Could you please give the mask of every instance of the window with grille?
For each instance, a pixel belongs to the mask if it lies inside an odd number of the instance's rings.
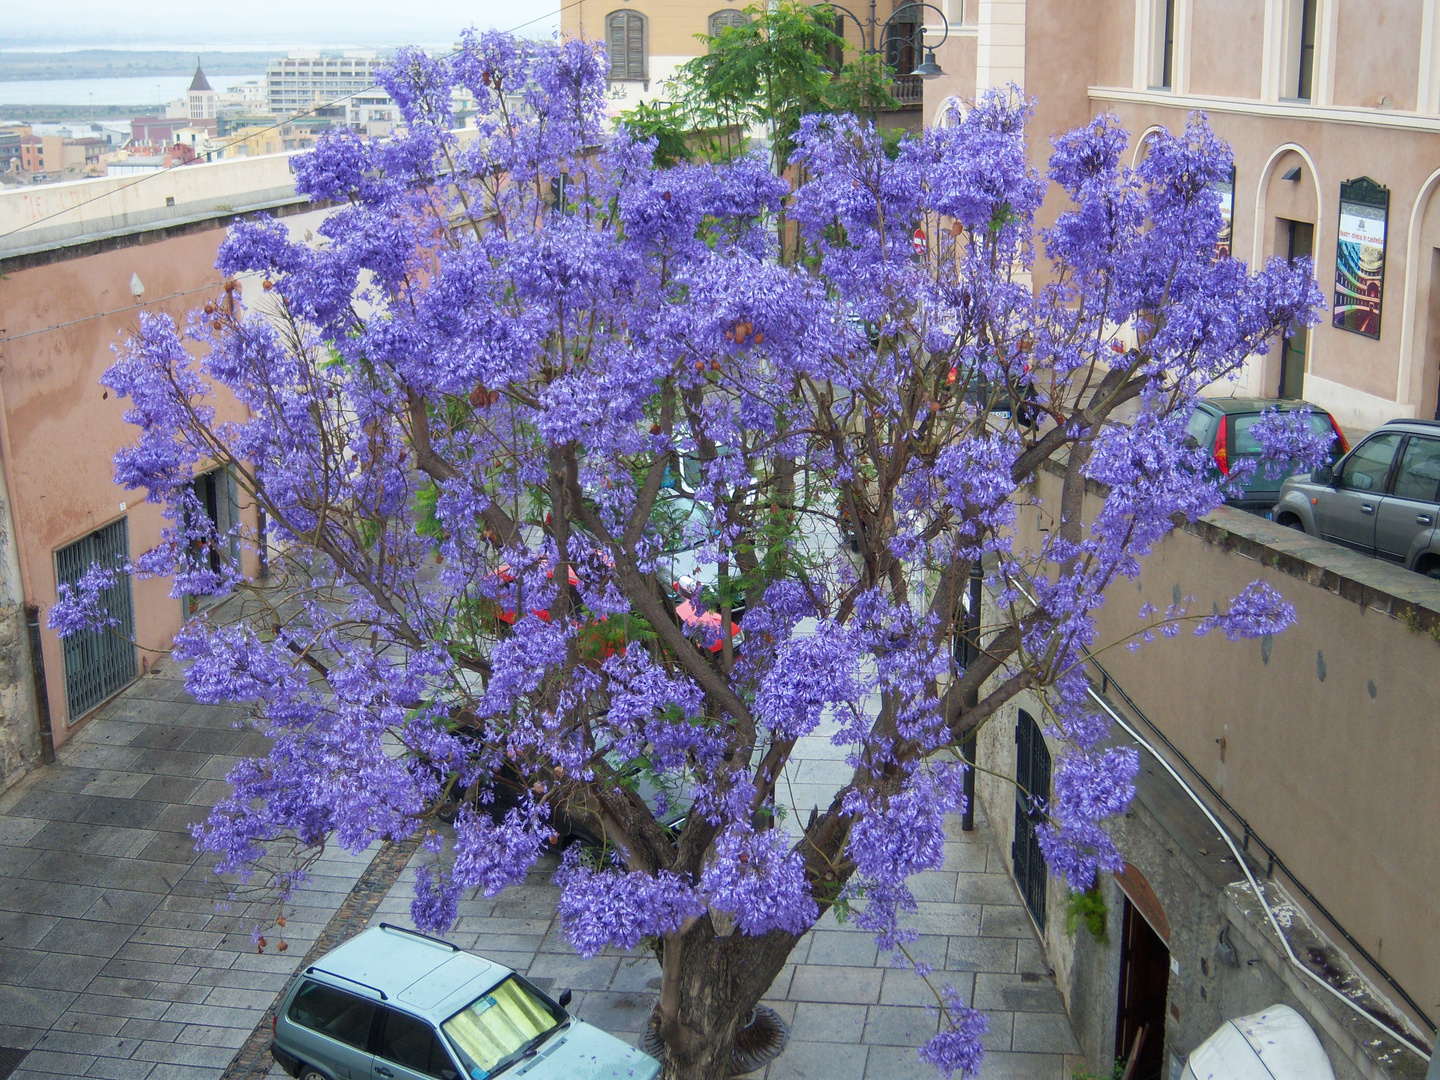
[[[615,81],[646,81],[646,18],[634,11],[619,11],[609,15],[606,20],[606,40],[610,61],[610,80]]]
[[[713,37],[718,37],[725,28],[740,27],[749,22],[748,18],[742,11],[731,9],[714,12],[709,16],[708,27],[708,36]]]
[[[107,629],[77,632],[62,640],[68,721],[73,724],[138,676],[134,643],[134,608],[130,575],[122,574],[100,597],[104,609],[118,624]],[[128,522],[125,517],[55,552],[56,583],[75,584],[95,564],[106,570],[122,568],[128,561]]]

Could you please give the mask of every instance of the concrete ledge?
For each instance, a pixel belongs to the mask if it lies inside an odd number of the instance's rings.
[[[1440,583],[1381,559],[1370,557],[1230,507],[1222,507],[1198,521],[1181,527],[1202,539],[1367,608],[1382,612],[1419,630],[1440,636]]]

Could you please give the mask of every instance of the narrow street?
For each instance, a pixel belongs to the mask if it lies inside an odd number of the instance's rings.
[[[129,1080],[188,1080],[219,1076],[369,860],[327,851],[288,925],[288,953],[258,952],[250,937],[256,916],[245,903],[217,912],[225,888],[197,855],[188,831],[229,788],[222,778],[240,755],[264,752],[261,736],[233,729],[234,709],[195,704],[170,673],[142,678],[113,701],[60,750],[56,764],[39,768],[0,800],[0,1046],[29,1051],[11,1080],[59,1080],[85,1076]]]
[[[224,890],[185,832],[228,790],[222,778],[239,755],[264,751],[260,736],[232,728],[235,710],[190,702],[174,671],[140,679],[62,748],[56,765],[41,768],[0,800],[0,1046],[29,1051],[10,1080],[94,1077],[110,1080],[215,1080],[224,1074],[316,937],[355,901],[356,883],[373,856],[327,852],[287,917],[287,952],[258,952],[250,937],[260,905],[216,909]],[[991,1018],[983,1077],[998,1080],[1066,1080],[1081,1062],[1057,991],[982,813],[968,835],[952,819],[945,868],[913,879],[920,910],[906,921],[922,935],[911,952],[932,962],[936,986],[949,982]],[[932,992],[912,972],[893,970],[868,933],[838,924],[831,914],[801,941],[768,1000],[794,1027],[791,1046],[761,1075],[769,1080],[928,1080],[935,1071],[919,1062],[914,1049],[937,1029]],[[573,1012],[634,1042],[655,998],[659,969],[649,957],[611,951],[587,962],[573,952],[557,923],[551,858],[501,898],[466,898],[450,940],[524,972],[543,987],[575,990]],[[847,766],[822,732],[807,738],[783,791],[793,813],[831,795]],[[377,879],[388,890],[368,921],[407,925],[416,859],[402,872]],[[263,1054],[242,1056],[229,1076],[285,1075]]]

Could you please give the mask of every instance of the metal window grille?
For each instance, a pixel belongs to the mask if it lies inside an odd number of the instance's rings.
[[[134,611],[132,585],[129,574],[123,574],[101,597],[107,613],[118,620],[118,625],[107,630],[79,632],[63,639],[63,650],[68,718],[73,723],[136,678],[138,672],[134,643]],[[56,552],[56,581],[74,585],[94,563],[106,569],[123,567],[128,560],[128,521],[123,518]]]
[[[606,20],[606,40],[610,61],[610,79],[618,81],[646,81],[646,21],[644,15],[631,11],[621,11],[610,14]]]
[[[1017,782],[1015,810],[1015,834],[1012,849],[1012,858],[1016,880],[1026,904],[1039,926],[1045,926],[1047,870],[1035,830],[1044,819],[1050,796],[1051,758],[1041,730],[1029,713],[1020,710],[1016,729],[1017,755]]]

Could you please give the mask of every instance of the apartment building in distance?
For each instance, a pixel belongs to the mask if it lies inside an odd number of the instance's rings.
[[[1049,135],[1085,124],[1099,112],[1114,112],[1133,135],[1132,155],[1143,154],[1145,133],[1159,127],[1177,130],[1198,110],[1235,150],[1234,180],[1222,194],[1231,209],[1231,253],[1256,265],[1269,257],[1312,258],[1328,307],[1320,324],[1254,359],[1241,383],[1240,393],[1306,398],[1332,411],[1348,427],[1370,428],[1392,417],[1440,417],[1440,154],[1440,6],[1430,0],[967,0],[952,7],[947,39],[936,55],[946,74],[924,84],[925,120],[935,123],[953,99],[965,103],[987,87],[1016,84],[1037,103],[1030,144],[1038,165],[1044,165]],[[1053,220],[1064,196],[1055,191],[1044,211]],[[933,26],[926,40],[939,42],[941,27]]]
[[[339,55],[310,50],[298,50],[270,61],[266,74],[266,88],[269,113],[276,118],[288,118],[302,112],[351,127],[367,128],[373,122],[389,124],[398,118],[396,106],[384,90],[374,84],[377,71],[386,61],[371,50],[347,51]]]

